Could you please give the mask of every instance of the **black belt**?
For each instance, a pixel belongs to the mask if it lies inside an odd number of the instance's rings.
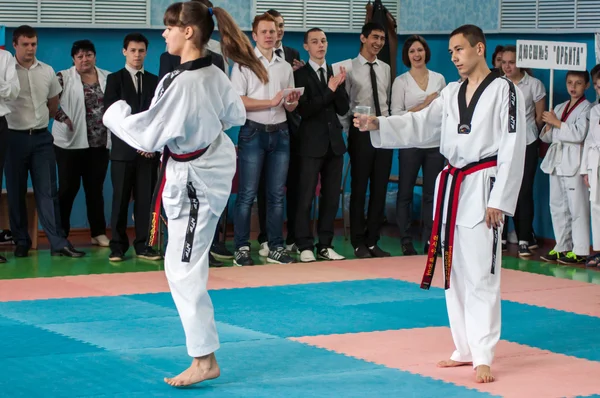
[[[154,190],[152,201],[152,208],[150,216],[149,234],[148,235],[147,246],[151,247],[155,245],[158,239],[159,219],[162,207],[162,195],[166,180],[166,166],[169,159],[179,162],[187,162],[200,158],[208,149],[208,147],[186,154],[172,154],[166,145],[163,152],[162,160],[157,183]]]
[[[270,133],[270,132],[274,132],[280,130],[287,130],[288,128],[288,121],[276,124],[263,124],[249,120],[247,118],[245,125],[249,127],[255,128]]]
[[[39,129],[34,129],[20,130],[10,129],[10,131],[24,134],[28,134],[31,135],[44,133],[48,131],[48,129],[46,128],[43,128]]]

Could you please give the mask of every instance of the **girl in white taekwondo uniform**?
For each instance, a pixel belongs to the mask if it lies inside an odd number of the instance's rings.
[[[217,223],[229,197],[236,166],[236,155],[234,145],[223,130],[244,124],[246,117],[244,105],[225,74],[211,63],[210,57],[201,58],[206,44],[214,29],[213,14],[217,20],[224,54],[234,61],[251,69],[264,80],[268,80],[267,72],[255,55],[248,38],[239,29],[230,15],[222,8],[209,8],[198,2],[173,3],[165,13],[164,22],[167,27],[164,33],[169,53],[181,56],[181,65],[160,82],[149,110],[133,115],[125,101],[117,101],[105,113],[104,122],[111,131],[134,148],[149,153],[163,150],[162,178],[157,185],[162,191],[162,200],[167,217],[169,238],[165,259],[165,270],[169,285],[184,328],[188,353],[194,358],[191,367],[174,378],[164,378],[172,386],[185,386],[218,377],[220,372],[214,353],[219,347],[213,307],[206,288],[209,269],[209,251]],[[154,209],[155,215],[161,211],[159,205]]]
[[[476,368],[476,382],[490,382],[494,380],[490,368],[500,333],[500,295],[501,245],[499,239],[504,215],[512,216],[516,206],[523,173],[526,139],[525,106],[522,93],[512,82],[491,72],[485,62],[485,38],[480,28],[472,25],[465,25],[455,30],[450,36],[450,51],[452,59],[459,72],[466,80],[462,83],[450,83],[428,107],[416,113],[410,112],[403,115],[376,118],[358,115],[354,122],[357,127],[369,120],[368,126],[362,130],[371,130],[371,139],[374,146],[388,148],[407,148],[439,141],[441,154],[451,163],[440,173],[436,186],[436,207],[426,269],[421,287],[428,289],[431,283],[440,241],[444,251],[446,300],[452,335],[456,349],[450,359],[439,363],[439,367],[452,367],[471,364]]]
[[[596,104],[590,111],[589,116],[589,127],[583,150],[580,172],[583,177],[584,182],[590,191],[589,198],[590,202],[591,214],[592,245],[596,254],[589,256],[586,261],[586,266],[595,267],[600,264],[600,232],[600,161],[600,104]],[[598,95],[600,95],[600,73],[597,65],[592,71],[592,82]]]
[[[547,254],[540,257],[549,262],[557,261],[564,264],[583,263],[589,254],[590,237],[589,210],[589,202],[584,181],[580,174],[581,160],[584,142],[588,131],[590,103],[585,97],[585,91],[589,86],[589,75],[587,71],[568,71],[566,78],[567,89],[571,97],[570,100],[556,106],[552,112],[544,112],[542,118],[546,125],[540,134],[540,140],[551,144],[541,165],[542,171],[550,175],[550,210],[557,245]]]

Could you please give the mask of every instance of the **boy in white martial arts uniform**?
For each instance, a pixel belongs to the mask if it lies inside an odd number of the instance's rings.
[[[206,44],[214,29],[216,17],[225,55],[240,64],[249,67],[265,82],[268,78],[267,72],[255,55],[249,41],[229,14],[221,8],[209,8],[197,2],[171,4],[165,13],[164,22],[167,27],[163,34],[170,54],[181,56],[181,65],[165,76],[159,84],[150,108],[146,111],[132,115],[130,107],[123,101],[116,102],[106,111],[103,121],[110,130],[129,145],[144,152],[163,151],[163,164],[156,195],[157,201],[153,211],[153,227],[157,227],[161,197],[168,220],[168,244],[165,257],[165,273],[184,328],[188,353],[194,358],[191,367],[174,378],[165,378],[165,382],[176,387],[185,386],[218,377],[220,372],[214,353],[219,347],[213,307],[207,289],[209,266],[209,252],[217,223],[229,197],[236,166],[236,155],[234,145],[224,131],[232,126],[244,124],[246,117],[243,102],[224,73],[211,63],[210,57],[202,57]]]
[[[589,115],[589,127],[583,150],[580,172],[583,177],[585,185],[589,188],[590,192],[589,196],[591,212],[591,224],[593,244],[593,249],[596,253],[600,251],[600,187],[599,183],[600,167],[600,103],[591,108]],[[600,65],[597,65],[592,71],[592,82],[598,95],[600,95]],[[586,261],[586,266],[595,267],[600,264],[600,252],[588,257]]]
[[[500,296],[501,245],[499,241],[504,215],[512,216],[515,210],[523,173],[526,136],[525,106],[522,93],[512,82],[491,72],[485,61],[486,42],[482,30],[474,25],[465,25],[455,30],[450,37],[449,50],[452,60],[465,81],[461,83],[450,83],[426,109],[415,113],[379,118],[357,114],[353,124],[363,130],[371,130],[371,141],[375,147],[404,148],[439,141],[441,152],[450,164],[441,172],[436,185],[436,206],[427,264],[421,287],[428,289],[432,280],[439,245],[443,246],[444,256],[446,299],[451,331],[456,349],[450,359],[437,363],[441,367],[453,367],[472,364],[476,371],[476,382],[493,382],[491,365],[501,329]]]
[[[588,132],[590,103],[585,97],[585,91],[589,86],[589,75],[587,71],[568,71],[566,78],[566,85],[571,99],[555,107],[552,112],[544,112],[542,118],[546,125],[540,134],[540,140],[551,144],[541,165],[541,170],[550,175],[550,209],[556,245],[548,254],[541,256],[543,260],[550,262],[559,262],[565,264],[583,264],[589,253],[590,240],[589,207],[588,193],[580,173],[581,159],[584,141]]]

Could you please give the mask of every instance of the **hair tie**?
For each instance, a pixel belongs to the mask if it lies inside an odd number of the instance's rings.
[[[210,16],[212,17],[213,15],[213,8],[211,7],[209,7],[208,10]]]

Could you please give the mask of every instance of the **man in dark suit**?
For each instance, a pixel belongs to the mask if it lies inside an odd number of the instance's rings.
[[[312,28],[304,35],[304,47],[310,55],[309,62],[294,73],[295,86],[306,88],[300,100],[297,110],[301,118],[298,134],[302,139],[298,140],[296,149],[299,175],[296,182],[298,195],[295,228],[296,243],[300,252],[300,261],[311,262],[316,260],[314,252],[314,241],[310,227],[310,212],[318,180],[321,175],[321,190],[318,223],[318,237],[317,254],[319,258],[327,260],[340,260],[344,258],[333,250],[332,241],[334,234],[334,222],[338,210],[343,168],[343,158],[346,148],[343,137],[342,126],[337,115],[344,116],[349,110],[349,98],[344,87],[346,72],[342,69],[338,75],[333,76],[332,67],[326,63],[325,57],[328,45],[325,33],[320,28]]]
[[[295,220],[297,197],[298,192],[297,187],[297,179],[298,173],[296,149],[298,138],[297,130],[300,123],[300,119],[296,112],[290,113],[286,111],[290,136],[290,156],[286,189],[286,202],[287,230],[286,249],[291,252],[297,252],[297,248],[295,245]],[[274,49],[275,54],[279,57],[285,59],[292,67],[294,71],[304,66],[304,62],[300,58],[300,54],[296,49],[283,45],[282,42],[285,30],[285,24],[283,16],[277,10],[271,9],[265,13],[272,15],[276,22],[277,34],[277,40]],[[258,241],[261,246],[260,255],[266,257],[269,251],[267,245],[266,208],[266,189],[263,169],[259,183],[257,198],[260,231],[258,237]]]
[[[112,235],[110,243],[111,252],[109,256],[110,261],[122,261],[129,247],[129,240],[126,231],[130,198],[133,192],[134,206],[135,238],[133,245],[138,257],[150,260],[161,260],[160,254],[147,245],[148,230],[152,196],[157,177],[159,154],[142,152],[131,147],[115,135],[111,134],[112,145],[111,156],[111,176],[113,191],[112,213],[111,217]],[[147,53],[148,39],[141,34],[132,32],[124,38],[123,53],[126,59],[126,64],[124,68],[108,76],[104,98],[106,110],[115,102],[123,99],[130,105],[133,114],[147,110],[151,103],[158,81],[158,77],[143,69],[144,61]]]

